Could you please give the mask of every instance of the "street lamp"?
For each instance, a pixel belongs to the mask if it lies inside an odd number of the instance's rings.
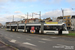
[[[32,14],[39,15],[40,19],[41,22],[41,12],[40,10],[39,14],[35,13]]]

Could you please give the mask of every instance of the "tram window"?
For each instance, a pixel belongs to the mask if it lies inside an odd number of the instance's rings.
[[[19,26],[18,29],[24,29],[24,26]]]
[[[5,27],[8,28],[10,28],[10,26]]]
[[[67,24],[63,24],[63,31],[66,31],[67,30],[66,25]]]
[[[44,30],[58,30],[58,26],[44,26]]]

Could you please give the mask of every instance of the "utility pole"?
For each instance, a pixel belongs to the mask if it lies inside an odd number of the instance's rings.
[[[10,22],[10,29],[12,32],[11,24]]]
[[[40,14],[39,13],[40,20],[41,22],[41,11],[39,12]]]
[[[41,32],[43,35],[44,31],[44,21],[41,21]]]
[[[39,14],[34,13],[35,15],[39,15],[40,21],[41,19],[41,11],[39,11]]]
[[[16,30],[18,33],[18,27],[19,25],[17,21],[17,30]]]
[[[33,12],[32,14],[32,20],[33,18]]]
[[[62,12],[62,16],[64,20],[64,11],[61,7]]]
[[[26,24],[24,20],[24,32],[26,32]]]
[[[22,21],[22,17],[21,15],[21,19]]]
[[[27,24],[28,22],[28,11],[27,13]]]
[[[14,21],[14,14],[13,16],[13,23]]]

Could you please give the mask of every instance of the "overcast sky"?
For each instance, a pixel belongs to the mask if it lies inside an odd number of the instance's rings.
[[[55,17],[57,17],[62,15],[61,8],[64,9],[64,15],[75,15],[75,0],[0,0],[0,23],[4,24],[6,22],[12,21],[13,19],[13,14],[15,18],[15,21],[20,20],[24,19],[22,18],[27,18],[25,14],[27,14],[28,11],[29,15],[29,18],[31,18],[31,13],[33,12],[39,14],[39,11],[41,11],[42,15],[41,13],[42,18],[52,17],[50,18]],[[33,15],[34,17],[38,17],[39,19],[39,16],[37,15]],[[72,9],[73,7],[73,11]],[[21,18],[21,16],[22,16],[22,17]]]

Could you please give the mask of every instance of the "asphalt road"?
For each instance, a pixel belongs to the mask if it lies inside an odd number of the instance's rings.
[[[7,31],[4,29],[0,29],[0,39],[6,43],[16,47],[17,48],[19,48],[21,50],[75,50],[75,38],[67,37],[51,36],[45,35],[32,34],[19,32],[15,32]]]

